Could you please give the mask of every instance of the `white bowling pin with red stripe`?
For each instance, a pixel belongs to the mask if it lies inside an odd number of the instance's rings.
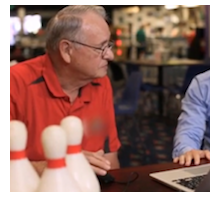
[[[39,183],[40,179],[37,173],[28,159],[26,154],[27,132],[26,126],[22,122],[14,120],[10,121],[10,192],[33,192],[36,190]]]
[[[55,125],[51,125],[44,129],[41,140],[42,140],[42,142],[43,148],[47,163],[47,167],[45,168],[41,177],[40,183],[37,190],[39,192],[76,192],[81,191],[78,186],[77,183],[69,173],[66,166],[66,162],[65,160],[67,144],[66,139],[66,135],[63,129],[59,126]]]
[[[83,127],[82,123],[80,119],[74,116],[70,116],[65,118],[61,121],[61,127],[66,131],[67,139],[67,152],[66,159],[68,171],[70,172],[78,183],[80,187],[83,192],[100,192],[100,185],[95,173],[86,158],[82,152],[81,145],[83,134]]]

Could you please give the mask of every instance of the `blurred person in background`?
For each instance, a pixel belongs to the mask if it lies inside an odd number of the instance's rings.
[[[205,56],[205,42],[204,29],[200,28],[196,28],[196,32],[194,37],[189,46],[188,58],[190,59],[199,60],[204,60]]]
[[[137,49],[137,59],[141,59],[141,57],[145,54],[146,50],[146,39],[145,26],[147,25],[144,25],[140,26],[136,34],[136,40],[138,44]]]
[[[192,25],[190,28],[189,26],[189,29],[183,36],[186,38],[189,45],[190,46],[195,37],[196,33],[195,29]]]

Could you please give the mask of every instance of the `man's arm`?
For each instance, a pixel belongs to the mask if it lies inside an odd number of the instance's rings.
[[[106,174],[108,170],[113,169],[119,168],[120,166],[118,158],[117,152],[120,147],[120,142],[118,137],[117,128],[116,130],[115,116],[113,103],[112,90],[110,82],[107,76],[102,80],[106,80],[105,82],[103,81],[105,85],[104,90],[105,94],[104,98],[103,107],[107,115],[104,121],[106,122],[106,133],[107,139],[105,142],[104,146],[104,150],[99,150],[96,152],[83,151],[84,154],[91,165],[93,169],[97,175],[102,175],[102,176]]]
[[[202,142],[206,128],[207,111],[207,107],[205,101],[205,93],[197,78],[194,78],[188,89],[184,98],[182,101],[182,112],[178,120],[178,125],[176,130],[176,134],[174,140],[173,158],[174,158],[177,163],[179,157],[188,152],[194,150],[198,150],[201,148]],[[183,157],[182,156],[182,161],[184,161]]]

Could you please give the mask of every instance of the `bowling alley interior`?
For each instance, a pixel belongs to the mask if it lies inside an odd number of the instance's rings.
[[[173,142],[179,117],[182,111],[182,101],[189,86],[196,75],[201,73],[210,69],[210,5],[204,5],[106,5],[102,5],[106,11],[109,17],[107,22],[111,33],[110,39],[113,43],[112,51],[115,57],[108,62],[107,75],[111,84],[113,96],[113,106],[118,137],[121,145],[118,154],[121,169],[122,168],[142,166],[172,162]],[[14,67],[19,63],[45,54],[46,27],[50,19],[60,10],[67,5],[10,5],[10,67]]]

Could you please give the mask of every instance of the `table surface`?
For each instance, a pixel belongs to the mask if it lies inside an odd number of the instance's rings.
[[[134,179],[134,175],[133,174],[132,178],[130,176],[132,172],[136,172],[139,175],[137,179],[129,184],[126,190],[126,192],[173,192],[177,191],[153,179],[149,176],[150,173],[168,170],[181,168],[184,167],[178,164],[170,163],[164,163],[162,164],[158,164],[150,165],[135,167],[123,168],[115,170],[112,170],[108,173],[111,174],[115,179],[115,181],[122,182],[127,182],[129,178]],[[117,183],[113,182],[115,183],[101,183],[101,191],[104,192],[123,192],[126,186],[126,184],[121,184]],[[204,160],[202,160],[201,163],[202,164],[208,163],[210,161]]]

